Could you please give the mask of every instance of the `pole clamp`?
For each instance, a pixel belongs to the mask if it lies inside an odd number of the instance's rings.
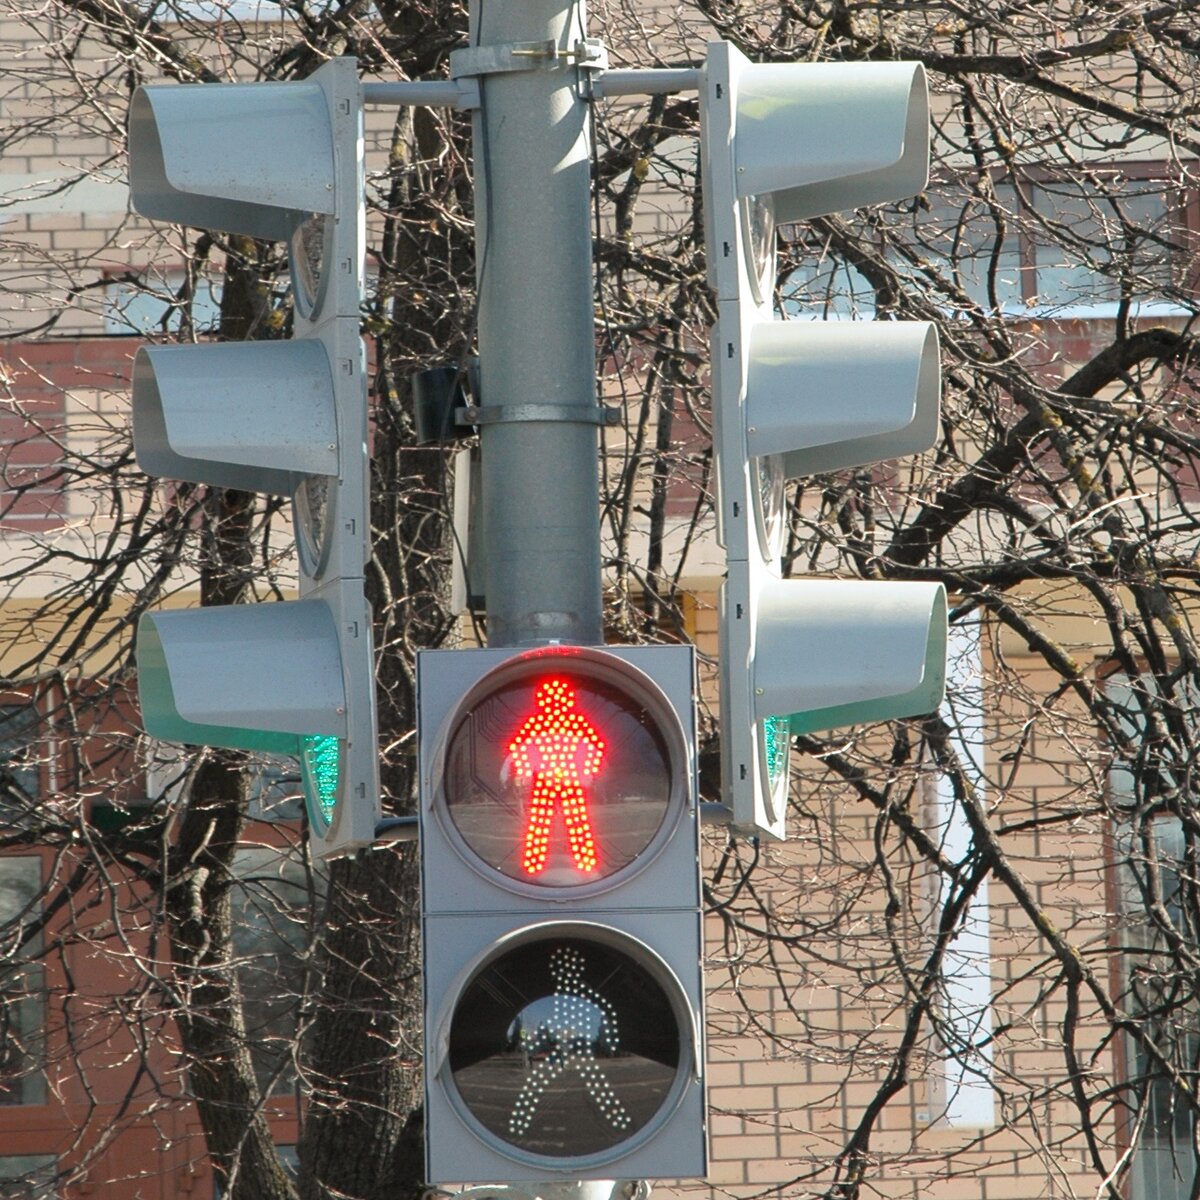
[[[528,422],[560,422],[590,424],[600,426],[613,426],[620,423],[620,408],[605,406],[588,406],[529,403],[513,405],[472,405],[458,408],[454,411],[457,424],[476,426]]]
[[[476,77],[499,73],[553,69],[571,65],[587,71],[605,71],[608,67],[607,48],[599,38],[581,38],[570,49],[562,49],[552,40],[529,42],[500,43],[496,45],[460,48],[451,52],[449,63],[451,79]]]

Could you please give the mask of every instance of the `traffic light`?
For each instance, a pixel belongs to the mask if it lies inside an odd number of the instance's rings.
[[[226,488],[291,497],[299,570],[299,600],[148,613],[139,622],[136,650],[143,721],[148,732],[165,740],[294,755],[300,760],[313,851],[326,858],[370,843],[380,814],[371,620],[362,585],[369,544],[365,353],[359,330],[364,234],[362,101],[355,59],[340,57],[304,81],[143,87],[133,95],[129,129],[131,195],[134,208],[146,217],[288,243],[294,318],[293,337],[285,340],[142,347],[133,369],[133,431],[138,463],[150,474]]]
[[[682,646],[426,651],[417,657],[425,1012],[427,1178],[435,1184],[700,1177],[706,1169],[702,957],[692,649]]]
[[[919,452],[933,445],[939,424],[940,374],[936,328],[929,323],[784,320],[774,309],[777,225],[912,195],[924,187],[928,173],[929,111],[924,69],[917,63],[754,65],[726,42],[708,46],[701,107],[705,228],[710,282],[716,291],[718,315],[712,342],[712,383],[718,491],[718,531],[728,559],[720,616],[720,685],[723,791],[738,829],[783,839],[789,780],[789,734],[919,714],[936,709],[945,686],[946,596],[940,584],[782,578],[786,480]]]

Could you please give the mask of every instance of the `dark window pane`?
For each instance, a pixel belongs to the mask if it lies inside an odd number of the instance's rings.
[[[50,1154],[0,1155],[0,1192],[6,1200],[42,1200],[49,1195],[57,1172],[57,1158]]]
[[[25,1105],[46,1103],[46,1082],[41,1070],[43,1036],[45,1019],[44,968],[40,962],[41,937],[22,939],[20,925],[38,917],[37,900],[41,885],[41,860],[33,856],[0,857],[0,924],[6,946],[21,946],[0,964],[0,1105]]]
[[[238,879],[232,898],[234,907],[234,948],[245,1009],[247,1037],[259,1084],[275,1092],[290,1090],[296,1077],[293,1063],[300,999],[305,989],[305,949],[308,944],[311,896],[303,865],[284,850],[270,847],[255,847],[239,850],[234,864]]]
[[[39,779],[38,760],[35,746],[36,738],[37,712],[31,704],[0,705],[0,804],[6,795],[14,802],[19,798],[34,799],[39,793]]]

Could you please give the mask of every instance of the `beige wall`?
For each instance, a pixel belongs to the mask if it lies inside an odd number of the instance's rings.
[[[902,907],[890,920],[878,859],[879,809],[831,782],[817,760],[800,756],[788,843],[763,847],[755,877],[759,898],[794,944],[778,946],[771,956],[748,933],[739,938],[716,912],[708,918],[708,1055],[712,1164],[707,1182],[655,1189],[658,1194],[753,1196],[772,1186],[791,1196],[821,1195],[833,1177],[821,1166],[844,1145],[886,1079],[908,1015],[907,996],[896,965],[898,952],[911,970],[919,967],[930,946],[930,874],[885,835],[887,865]],[[994,879],[989,904],[993,1021],[1003,1030],[993,1068],[997,1099],[993,1126],[952,1128],[944,1118],[945,1054],[925,1026],[907,1079],[874,1126],[865,1174],[865,1195],[946,1200],[1014,1200],[1091,1194],[1097,1185],[1066,1078],[1062,1030],[1068,1004],[1060,970],[1019,896]],[[1068,940],[1106,988],[1111,982],[1114,913],[1104,824],[1094,809],[1105,780],[1105,757],[1095,732],[1069,699],[1040,712],[1032,702],[1054,692],[1055,679],[1007,635],[991,641],[985,651],[986,801],[1015,880],[1042,919]],[[1108,1027],[1083,989],[1075,1049],[1096,1081],[1114,1077],[1119,1065],[1112,1043],[1100,1045]],[[892,772],[890,792],[932,830],[927,771]],[[1050,628],[1088,662],[1095,637],[1062,596],[1064,617]],[[714,649],[715,621],[709,593],[697,606],[701,648]],[[867,764],[872,747],[848,731],[840,751]],[[726,848],[716,831],[708,838],[707,863],[710,872]],[[1099,1133],[1112,1146],[1118,1135],[1112,1120],[1100,1118]],[[755,904],[741,904],[736,916],[754,926]],[[882,786],[888,772],[875,765],[871,782]],[[1018,831],[1036,816],[1039,830]]]

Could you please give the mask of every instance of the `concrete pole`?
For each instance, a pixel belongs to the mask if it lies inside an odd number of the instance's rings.
[[[585,5],[564,0],[473,0],[470,43],[481,59],[530,69],[487,68],[477,75],[483,101],[474,118],[481,414],[482,495],[487,533],[486,596],[490,646],[530,646],[555,642],[598,645],[602,641],[597,410],[595,375],[588,116],[575,59],[547,58],[547,43],[566,53],[585,35]]]

